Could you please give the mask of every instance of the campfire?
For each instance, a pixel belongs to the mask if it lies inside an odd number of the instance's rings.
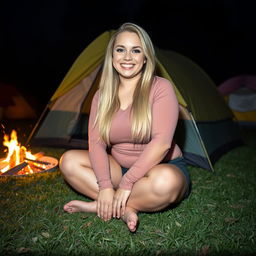
[[[40,172],[49,171],[53,170],[58,164],[58,160],[52,157],[44,156],[44,152],[40,152],[33,155],[30,151],[28,151],[26,147],[21,145],[18,141],[16,130],[12,130],[10,137],[5,134],[4,136],[3,145],[8,148],[6,149],[7,154],[6,158],[0,159],[0,176],[13,175],[25,175],[32,174]]]

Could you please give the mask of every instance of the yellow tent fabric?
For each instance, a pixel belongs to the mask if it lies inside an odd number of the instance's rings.
[[[256,113],[255,109],[254,111],[241,112],[233,110],[234,115],[237,120],[237,121],[242,122],[250,122],[255,123],[256,121]]]
[[[157,61],[157,71],[159,75],[167,79],[172,82],[173,86],[174,84],[174,89],[179,102],[182,106],[187,107],[187,105],[184,99],[179,91],[172,80],[170,76],[164,67],[158,59]]]
[[[102,34],[91,43],[79,56],[74,63],[58,88],[50,100],[53,101],[63,95],[79,83],[82,79],[90,74],[103,60],[104,55],[106,47],[111,37],[115,30],[110,30],[112,31],[107,31]]]

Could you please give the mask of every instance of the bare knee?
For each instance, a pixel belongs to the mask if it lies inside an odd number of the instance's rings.
[[[184,179],[182,175],[179,171],[169,167],[170,166],[163,166],[162,168],[157,171],[152,180],[152,191],[154,195],[160,198],[166,198],[166,199],[169,203],[173,203],[177,201],[179,197],[182,192],[185,182],[184,184]]]
[[[60,169],[63,174],[66,175],[72,174],[72,171],[74,167],[75,162],[74,157],[74,151],[72,150],[68,150],[70,151],[67,151],[61,156],[59,164]]]

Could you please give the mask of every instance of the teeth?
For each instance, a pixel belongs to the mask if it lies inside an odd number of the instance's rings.
[[[122,67],[127,67],[128,68],[133,67],[133,64],[121,64]]]

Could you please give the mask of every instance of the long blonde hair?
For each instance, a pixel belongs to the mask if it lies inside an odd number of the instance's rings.
[[[131,131],[133,140],[137,143],[142,143],[147,141],[150,139],[151,127],[151,108],[149,104],[149,95],[154,76],[155,66],[155,53],[154,48],[149,36],[145,30],[139,26],[132,23],[124,23],[112,36],[108,44],[106,51],[101,78],[99,85],[99,101],[97,114],[95,122],[95,125],[98,124],[99,132],[102,140],[108,145],[110,145],[109,135],[113,114],[120,108],[120,104],[118,96],[119,76],[113,66],[112,61],[113,50],[116,38],[119,34],[126,31],[135,33],[139,36],[145,56],[146,61],[143,67],[142,74],[134,92],[131,110],[132,116],[132,126]]]

